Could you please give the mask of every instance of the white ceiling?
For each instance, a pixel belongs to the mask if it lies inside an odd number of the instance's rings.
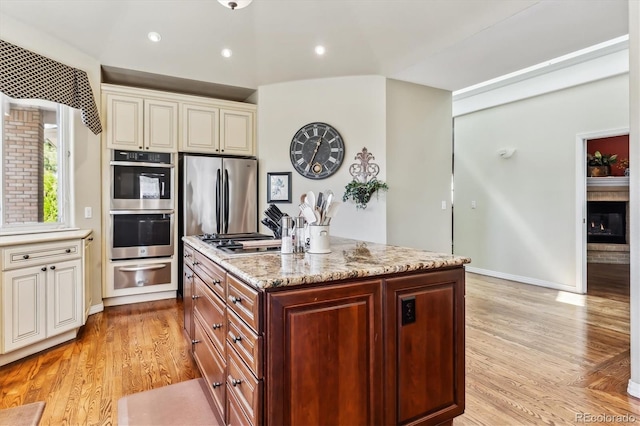
[[[253,89],[263,85],[295,80],[338,76],[375,74],[453,91],[563,55],[628,33],[627,0],[255,0],[246,9],[232,11],[211,0],[0,0],[0,12],[41,30],[81,50],[107,66]],[[146,36],[150,30],[162,34],[161,43],[151,43]],[[314,55],[314,46],[322,43],[328,51],[322,58]],[[233,56],[226,60],[219,53],[224,48],[233,49]]]

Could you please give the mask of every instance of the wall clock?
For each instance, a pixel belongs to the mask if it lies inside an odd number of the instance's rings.
[[[325,123],[317,122],[306,124],[295,133],[292,139],[290,147],[290,159],[295,170],[303,176],[312,179],[323,179],[328,177],[335,173],[339,168],[344,158],[344,142],[338,131],[333,127]]]

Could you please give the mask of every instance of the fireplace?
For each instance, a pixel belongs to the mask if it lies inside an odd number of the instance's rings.
[[[587,243],[593,243],[626,244],[626,202],[622,201],[587,201]]]

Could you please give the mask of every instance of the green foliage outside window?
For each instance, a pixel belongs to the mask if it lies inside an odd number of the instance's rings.
[[[58,193],[58,166],[58,157],[57,148],[48,138],[44,145],[44,176],[43,180],[44,188],[44,222],[58,222],[58,201],[57,197]]]

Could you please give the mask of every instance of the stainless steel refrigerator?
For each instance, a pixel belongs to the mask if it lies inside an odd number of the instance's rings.
[[[182,217],[181,235],[218,234],[229,234],[257,232],[258,215],[257,208],[257,159],[203,156],[182,154],[180,161],[180,213]]]
[[[258,173],[257,160],[248,158],[235,158],[180,154],[179,161],[179,187],[178,194],[179,204],[178,227],[180,236],[178,240],[179,260],[178,292],[182,295],[182,275],[183,243],[181,237],[190,235],[256,233],[258,225],[258,181]]]

